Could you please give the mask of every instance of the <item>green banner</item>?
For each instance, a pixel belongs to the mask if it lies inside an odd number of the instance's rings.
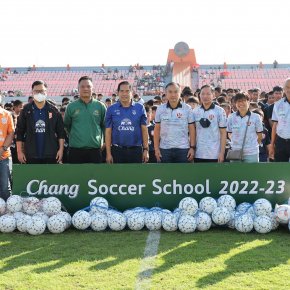
[[[177,207],[180,200],[188,195],[198,200],[206,196],[217,198],[224,194],[231,194],[239,204],[246,201],[252,203],[259,198],[266,198],[273,204],[286,202],[290,196],[290,163],[261,163],[253,164],[226,163],[222,164],[117,164],[109,165],[105,164],[55,165],[13,165],[13,193],[25,196],[34,196],[40,198],[54,196],[59,198],[70,213],[89,206],[90,200],[98,196],[106,198],[111,206],[119,210],[123,210],[137,206],[148,207],[159,206],[163,208],[173,209]]]

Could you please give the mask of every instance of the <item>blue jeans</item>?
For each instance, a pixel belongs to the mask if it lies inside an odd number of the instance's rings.
[[[161,158],[161,162],[164,163],[188,163],[187,156],[189,149],[181,149],[177,148],[165,149],[161,149],[160,147]]]
[[[6,201],[9,196],[10,196],[11,192],[11,178],[12,164],[12,160],[11,158],[7,158],[3,160],[0,160],[0,197],[4,199]]]

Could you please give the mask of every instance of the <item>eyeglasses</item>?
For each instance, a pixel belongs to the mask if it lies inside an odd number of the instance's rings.
[[[33,90],[33,92],[39,94],[37,93],[44,94],[45,94],[47,90]]]

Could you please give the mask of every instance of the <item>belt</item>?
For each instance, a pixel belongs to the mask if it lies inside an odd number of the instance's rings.
[[[131,149],[135,149],[142,148],[142,146],[141,145],[137,146],[122,146],[117,144],[113,144],[112,146],[117,148],[130,150]]]

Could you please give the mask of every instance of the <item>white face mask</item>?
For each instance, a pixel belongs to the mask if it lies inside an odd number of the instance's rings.
[[[33,98],[38,102],[42,102],[46,100],[46,95],[44,94],[39,93],[34,95],[33,94]]]

